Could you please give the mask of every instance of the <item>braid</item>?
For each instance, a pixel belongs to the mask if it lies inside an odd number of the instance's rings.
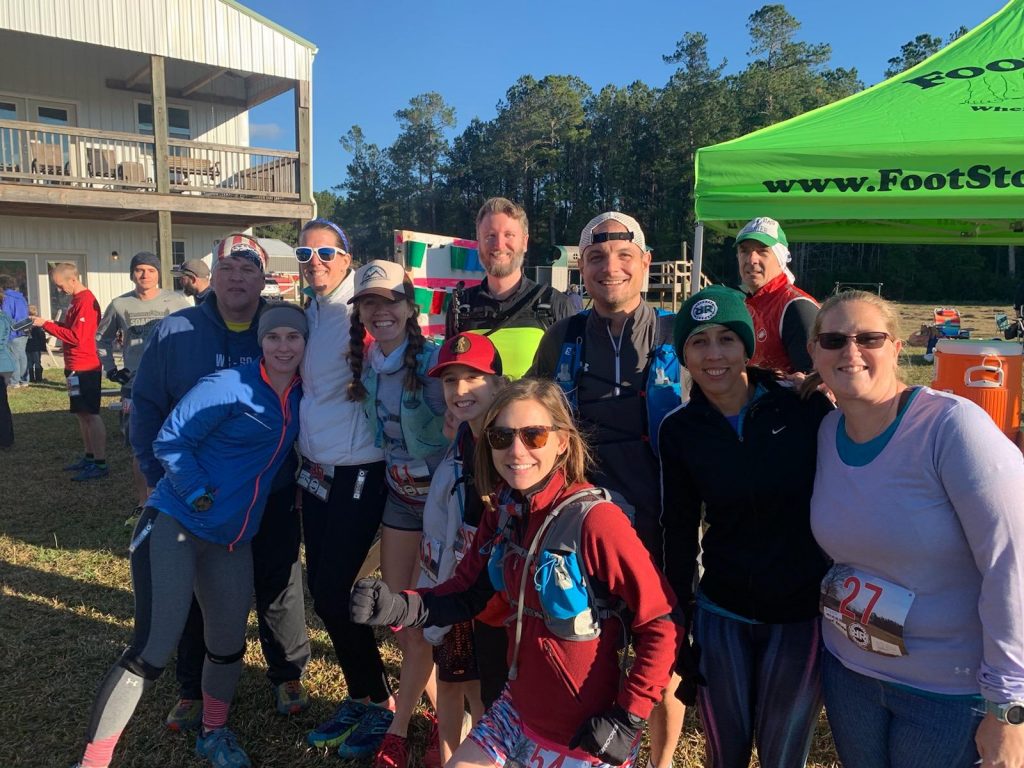
[[[417,392],[421,386],[417,373],[418,363],[417,358],[424,348],[425,340],[418,321],[419,308],[414,304],[414,313],[407,319],[406,328],[408,343],[405,355],[404,364],[407,370],[405,388],[410,392]]]
[[[359,318],[358,305],[351,314],[349,351],[347,357],[352,374],[352,379],[348,386],[348,398],[353,401],[362,401],[366,398],[368,393],[361,379],[363,360],[365,332],[365,327]]]

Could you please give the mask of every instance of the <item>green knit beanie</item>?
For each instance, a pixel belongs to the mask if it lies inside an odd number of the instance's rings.
[[[676,317],[673,339],[675,350],[685,365],[684,347],[686,340],[695,332],[712,325],[719,325],[728,328],[738,335],[744,346],[747,359],[753,357],[755,346],[755,339],[752,319],[745,303],[745,296],[741,292],[723,285],[712,285],[700,291],[688,299],[682,306]]]

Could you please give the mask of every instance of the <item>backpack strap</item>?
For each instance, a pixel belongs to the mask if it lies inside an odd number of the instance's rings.
[[[515,619],[516,624],[513,655],[507,678],[516,680],[518,669],[517,665],[522,633],[522,621],[525,610],[525,594],[527,583],[530,578],[530,568],[538,550],[546,537],[546,532],[564,510],[574,504],[589,503],[587,510],[598,502],[610,500],[610,495],[602,488],[589,488],[574,493],[562,501],[548,513],[533,539],[526,553],[519,585]]]
[[[482,335],[489,336],[502,328],[523,309],[534,301],[546,287],[538,284],[533,287],[527,294],[520,299],[511,307],[506,310],[495,313],[494,318],[494,326],[482,333]]]
[[[573,410],[577,408],[577,394],[578,377],[584,358],[586,330],[586,325],[590,310],[585,310],[570,316],[561,344],[554,377],[556,382],[562,390]]]

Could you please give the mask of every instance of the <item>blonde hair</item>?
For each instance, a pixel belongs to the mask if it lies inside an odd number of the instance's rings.
[[[54,265],[50,270],[51,276],[66,276],[70,275],[76,278],[80,276],[77,265],[69,262],[62,262]]]
[[[849,303],[862,303],[874,307],[882,318],[885,331],[895,340],[900,340],[902,331],[899,313],[894,304],[874,293],[858,290],[847,290],[832,296],[822,304],[813,323],[808,342],[814,344],[821,329],[824,317],[833,310]],[[805,398],[815,391],[822,382],[820,374],[816,371],[812,371],[800,386],[800,393]],[[896,378],[902,379],[897,365]]]
[[[569,437],[566,451],[557,458],[554,468],[564,471],[567,486],[586,481],[587,472],[592,465],[591,451],[585,439],[576,426],[564,394],[560,387],[551,380],[527,377],[515,381],[497,393],[484,419],[481,438],[477,444],[475,462],[475,483],[480,494],[486,496],[494,492],[501,480],[494,464],[493,453],[485,433],[505,408],[516,401],[533,401],[542,406],[549,414],[552,425]]]
[[[502,214],[515,219],[519,222],[525,235],[529,235],[527,214],[522,206],[504,197],[492,197],[485,201],[477,213],[475,225],[478,229],[485,216],[493,214]]]

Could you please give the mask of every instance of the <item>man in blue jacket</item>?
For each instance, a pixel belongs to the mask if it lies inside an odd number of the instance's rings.
[[[28,306],[26,298],[18,289],[18,282],[8,274],[0,275],[0,290],[2,294],[0,301],[0,309],[8,315],[13,324],[17,324],[28,318]],[[26,347],[28,339],[28,331],[12,331],[9,335],[9,347],[14,358],[16,367],[8,385],[10,389],[28,386],[28,361],[26,351]]]
[[[200,305],[175,312],[162,320],[147,342],[133,382],[133,408],[130,432],[131,445],[149,487],[154,487],[164,472],[151,447],[167,415],[199,379],[220,369],[234,367],[257,359],[261,353],[256,331],[258,317],[266,303],[259,297],[265,282],[266,253],[254,238],[235,233],[222,240],[215,252],[211,286],[214,292]],[[300,681],[310,654],[305,619],[299,552],[300,534],[299,517],[294,511],[296,459],[292,451],[275,478],[258,533],[253,540],[253,561],[259,636],[274,690],[276,710],[283,715],[298,713],[308,707],[309,699]],[[202,717],[201,673],[205,655],[202,616],[195,600],[179,646],[176,673],[180,688],[180,699],[166,719],[167,728],[178,731],[197,727]]]

